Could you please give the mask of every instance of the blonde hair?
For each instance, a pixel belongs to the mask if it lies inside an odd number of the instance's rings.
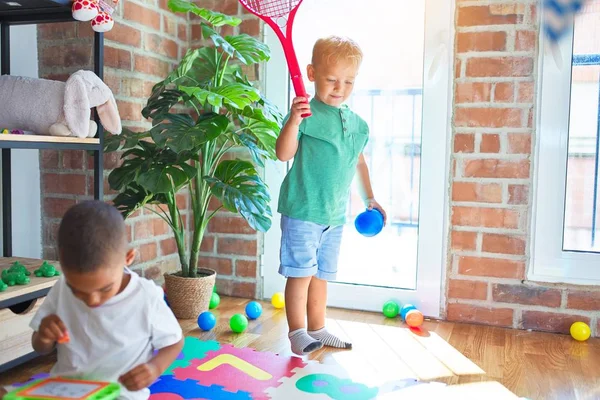
[[[333,64],[341,62],[351,63],[357,67],[361,64],[363,56],[362,50],[358,44],[350,38],[337,36],[330,36],[317,40],[313,48],[312,59],[312,63],[315,67],[322,63],[329,64]]]

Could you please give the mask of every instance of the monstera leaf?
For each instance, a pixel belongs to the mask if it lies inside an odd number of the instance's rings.
[[[168,5],[169,9],[175,12],[191,12],[197,15],[212,25],[217,26],[221,26],[226,25],[235,26],[240,25],[241,21],[238,17],[233,17],[217,12],[198,7],[197,5],[190,1],[184,0],[169,0]]]
[[[128,217],[136,211],[155,200],[155,195],[149,193],[141,186],[134,183],[130,183],[125,190],[121,191],[115,198],[113,201],[115,207],[120,211],[124,218]]]
[[[248,65],[270,60],[270,51],[267,45],[263,42],[251,36],[244,34],[223,37],[212,28],[205,24],[201,24],[204,38],[209,38],[214,42],[215,46],[220,47],[227,54],[238,59],[244,64]]]
[[[240,83],[229,83],[209,90],[198,87],[179,87],[180,90],[188,95],[196,98],[201,105],[209,104],[215,107],[220,108],[227,105],[241,110],[260,99],[257,89]]]
[[[168,114],[161,116],[157,116],[157,119],[162,118],[161,122],[153,127],[151,131],[152,138],[157,145],[161,147],[167,147],[177,153],[195,150],[201,145],[216,138],[228,129],[229,120],[226,116],[212,113],[208,113],[202,115],[196,123],[188,114]]]
[[[252,228],[263,232],[267,231],[271,225],[270,217],[272,216],[269,204],[270,200],[266,185],[261,179],[253,165],[249,162],[241,160],[225,160],[220,163],[216,169],[213,177],[205,176],[204,178],[210,185],[212,194],[221,201],[224,207],[230,211],[240,213]]]

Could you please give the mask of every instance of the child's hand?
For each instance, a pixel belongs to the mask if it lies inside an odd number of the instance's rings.
[[[67,335],[67,330],[64,324],[60,318],[56,315],[52,314],[42,319],[38,332],[38,338],[41,343],[48,345],[52,345],[57,342],[61,341],[61,339]]]
[[[310,105],[307,98],[303,97],[295,97],[292,102],[291,113],[289,120],[296,125],[300,125],[303,119],[302,115],[310,114]]]
[[[148,387],[158,379],[160,372],[157,366],[150,362],[149,363],[141,364],[119,378],[119,382],[129,391],[137,391]]]
[[[380,211],[383,216],[384,221],[384,225],[385,225],[387,220],[387,216],[385,211],[381,205],[374,199],[368,199],[367,202],[367,208],[370,210],[375,209],[379,211]]]

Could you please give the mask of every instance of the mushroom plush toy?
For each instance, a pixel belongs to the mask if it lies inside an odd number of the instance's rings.
[[[111,30],[114,24],[114,21],[110,14],[103,11],[100,11],[97,16],[93,19],[91,23],[92,29],[96,32],[107,32]]]
[[[72,9],[72,15],[75,20],[82,21],[91,21],[92,29],[96,32],[108,32],[114,27],[114,20],[112,14],[115,9],[103,0],[73,0]],[[115,6],[118,4],[118,0],[113,0]]]
[[[93,19],[98,15],[99,11],[99,6],[97,0],[74,0],[72,6],[72,15],[75,20],[82,21],[89,21]]]

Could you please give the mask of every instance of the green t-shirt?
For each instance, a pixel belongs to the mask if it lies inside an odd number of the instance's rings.
[[[350,186],[355,175],[358,158],[368,141],[369,129],[367,123],[345,105],[338,107],[330,106],[314,98],[310,102],[312,116],[304,119],[300,124],[298,138],[299,142],[292,166],[282,184],[279,199],[278,212],[289,217],[328,226],[339,226],[346,222],[346,210]],[[288,113],[283,123],[290,117]]]

